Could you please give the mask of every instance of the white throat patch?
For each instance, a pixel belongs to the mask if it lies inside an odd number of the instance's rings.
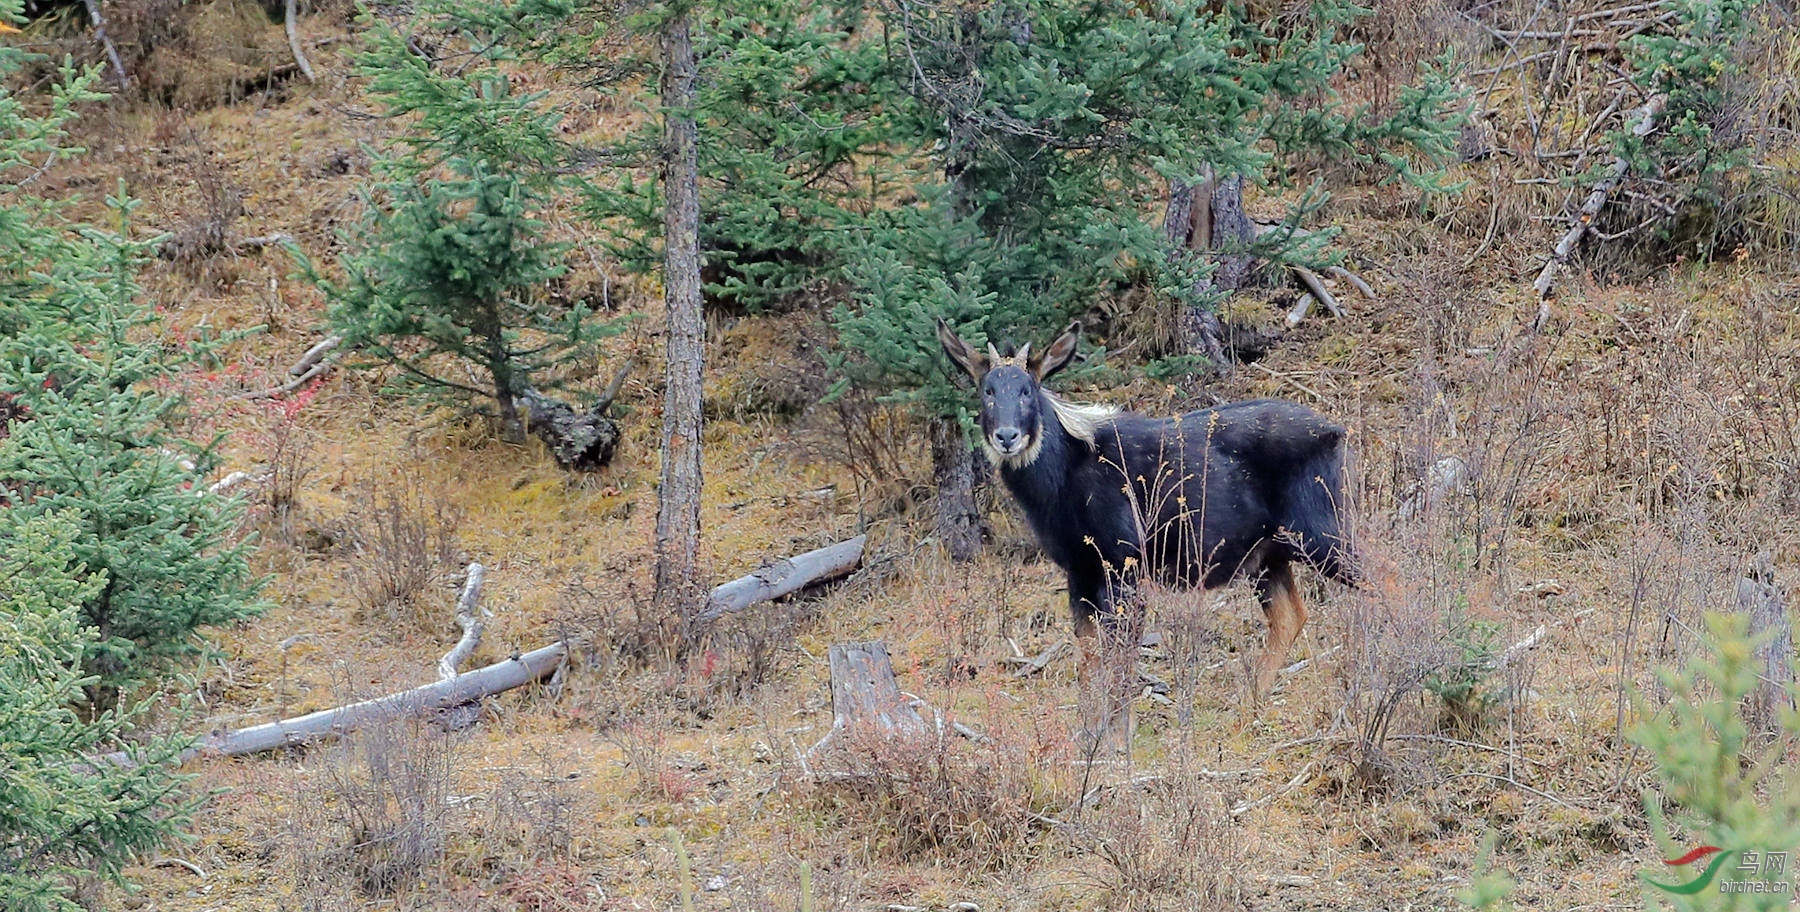
[[[1043,398],[1049,402],[1053,416],[1067,433],[1091,447],[1095,445],[1096,431],[1099,425],[1116,417],[1121,411],[1111,406],[1069,403],[1046,390],[1042,390]],[[1025,447],[1020,451],[1009,456],[1001,454],[994,446],[990,438],[984,434],[982,442],[989,460],[997,466],[1017,470],[1033,464],[1041,453],[1043,434],[1031,435]]]

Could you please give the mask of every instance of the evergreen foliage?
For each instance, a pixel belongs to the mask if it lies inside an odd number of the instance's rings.
[[[105,712],[85,721],[73,709],[94,679],[81,672],[82,658],[98,644],[95,631],[81,622],[85,606],[96,602],[110,581],[104,572],[91,572],[78,556],[87,531],[79,514],[51,512],[21,521],[9,515],[6,548],[0,548],[0,771],[0,907],[13,912],[77,912],[82,908],[67,895],[76,880],[96,874],[114,879],[131,852],[156,847],[185,822],[190,807],[176,795],[186,778],[175,773],[176,758],[187,742],[178,738],[132,739],[145,705]],[[122,752],[123,759],[99,759]]]
[[[860,242],[859,229],[866,214],[902,191],[907,175],[889,112],[898,93],[882,44],[855,33],[865,11],[854,1],[799,5],[772,0],[719,0],[696,10],[704,19],[694,38],[699,66],[697,108],[702,243],[708,299],[754,312],[789,305],[802,295],[841,285],[848,252]],[[608,239],[626,267],[645,276],[660,270],[661,198],[657,181],[636,181],[626,171],[617,186],[595,188],[591,211],[618,226]],[[662,141],[656,124],[649,124],[624,146],[647,160]]]
[[[546,286],[566,273],[570,244],[548,242],[542,214],[562,188],[563,148],[556,135],[561,115],[538,93],[518,93],[507,69],[521,48],[533,49],[571,10],[556,0],[533,0],[500,7],[461,0],[434,0],[419,4],[405,29],[365,12],[369,48],[358,58],[358,73],[369,80],[368,93],[382,102],[384,115],[405,122],[393,146],[375,158],[371,208],[345,239],[341,281],[329,280],[303,261],[303,269],[330,297],[332,327],[370,362],[395,366],[402,384],[429,394],[494,401],[505,438],[519,442],[525,434],[516,400],[533,388],[554,389],[556,369],[593,356],[592,343],[620,327],[598,317],[590,301],[558,302]],[[463,364],[486,372],[486,389],[468,383]]]
[[[1667,100],[1651,131],[1639,136],[1632,122],[1611,131],[1609,137],[1645,202],[1631,217],[1643,227],[1653,225],[1664,239],[1694,244],[1690,252],[1709,257],[1720,242],[1734,243],[1745,235],[1740,206],[1769,189],[1782,194],[1781,180],[1792,168],[1749,166],[1758,153],[1758,130],[1766,130],[1770,117],[1755,115],[1754,77],[1745,70],[1746,53],[1760,17],[1770,15],[1766,5],[1747,0],[1675,0],[1668,5],[1674,18],[1668,29],[1633,35],[1623,46],[1633,83],[1645,99],[1663,96]]]
[[[154,340],[158,318],[137,300],[136,272],[154,242],[130,240],[127,220],[136,203],[120,194],[107,200],[121,222],[118,232],[66,222],[63,202],[36,199],[17,184],[48,155],[79,152],[65,147],[63,129],[78,102],[94,99],[94,74],[66,70],[51,111],[42,117],[24,112],[10,94],[0,91],[0,218],[0,315],[0,390],[5,390],[6,420],[0,454],[0,552],[14,552],[36,519],[55,511],[80,529],[68,544],[73,561],[106,580],[80,602],[80,624],[97,632],[81,656],[84,668],[94,676],[89,696],[104,710],[118,691],[148,683],[200,652],[197,630],[257,614],[259,581],[249,571],[244,544],[230,539],[239,512],[236,502],[196,491],[212,463],[210,447],[197,447],[170,434],[167,422],[185,403],[157,388],[193,355]],[[16,67],[25,55],[0,46],[0,69]]]
[[[1672,697],[1666,709],[1634,728],[1631,739],[1651,752],[1662,787],[1661,794],[1646,790],[1642,800],[1664,858],[1676,858],[1693,845],[1715,845],[1735,854],[1720,876],[1740,880],[1795,879],[1794,863],[1800,858],[1800,769],[1790,752],[1800,732],[1800,714],[1789,708],[1782,720],[1782,734],[1767,745],[1753,741],[1740,712],[1741,703],[1758,686],[1757,667],[1746,617],[1741,614],[1709,613],[1702,648],[1682,670],[1663,670],[1659,676]],[[1787,909],[1792,894],[1721,892],[1713,885],[1692,897],[1650,889],[1646,895],[1670,902],[1675,909]],[[1735,872],[1746,852],[1788,853],[1782,870],[1770,876],[1760,863],[1752,874]],[[1673,839],[1663,809],[1665,802],[1680,810],[1680,824],[1690,837],[1681,843]],[[1652,875],[1662,881],[1690,880],[1669,868]]]
[[[1615,131],[1612,138],[1634,174],[1679,188],[1674,203],[1697,202],[1712,207],[1721,204],[1730,173],[1748,162],[1749,150],[1742,131],[1727,128],[1729,95],[1733,80],[1743,72],[1737,52],[1749,35],[1752,0],[1676,0],[1669,5],[1676,17],[1670,31],[1637,34],[1624,43],[1627,60],[1637,74],[1636,83],[1648,96],[1666,95],[1668,100],[1654,130],[1641,137],[1626,129]]]
[[[1315,3],[1310,23],[1284,30],[1247,20],[1243,8],[1180,0],[1160,2],[1033,0],[983,5],[896,0],[882,8],[895,82],[909,94],[896,102],[897,140],[928,155],[944,178],[919,190],[918,204],[879,213],[852,273],[859,296],[836,314],[850,379],[941,415],[954,414],[960,401],[927,327],[941,315],[975,345],[1047,338],[1071,318],[1129,286],[1146,285],[1193,304],[1199,294],[1195,263],[1168,258],[1162,231],[1152,220],[1169,180],[1196,183],[1204,168],[1257,181],[1286,179],[1281,167],[1303,150],[1382,165],[1394,176],[1431,190],[1447,189],[1435,167],[1448,160],[1459,121],[1459,92],[1439,67],[1427,67],[1390,113],[1345,105],[1332,84],[1360,49],[1343,36],[1358,8],[1330,0]],[[1295,221],[1317,206],[1315,201],[1290,213]],[[1414,156],[1433,166],[1417,170]]]

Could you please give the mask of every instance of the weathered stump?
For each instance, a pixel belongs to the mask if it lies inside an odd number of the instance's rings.
[[[1764,551],[1753,558],[1736,588],[1737,609],[1747,616],[1754,647],[1755,664],[1759,680],[1746,709],[1746,721],[1753,735],[1778,730],[1781,712],[1793,706],[1787,690],[1794,681],[1792,628],[1786,614],[1782,592],[1776,582],[1772,557]]]
[[[609,399],[589,410],[581,410],[533,390],[525,393],[518,399],[528,410],[530,431],[547,445],[558,465],[567,470],[596,471],[610,462],[620,436],[617,423],[606,415],[612,403]]]
[[[884,643],[878,641],[864,644],[833,644],[828,651],[834,716],[833,731],[874,731],[886,734],[919,735],[926,733],[926,725],[911,704],[901,693]]]

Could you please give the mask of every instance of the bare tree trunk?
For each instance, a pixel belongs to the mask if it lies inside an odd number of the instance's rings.
[[[131,81],[116,47],[108,35],[98,0],[83,0],[96,38],[101,44],[121,87],[128,87]]]
[[[690,31],[691,12],[685,3],[675,7],[661,33],[664,61],[661,89],[665,129],[664,169],[665,295],[668,326],[667,366],[663,420],[661,481],[655,539],[655,603],[672,610],[672,620],[682,627],[670,645],[681,648],[688,624],[704,608],[704,593],[697,578],[697,556],[700,525],[702,398],[704,335],[698,246],[697,129],[693,113],[697,64]]]
[[[940,417],[931,419],[931,446],[936,493],[935,512],[935,533],[954,561],[961,562],[972,560],[979,550],[981,541],[980,516],[973,493],[973,455],[955,423]]]
[[[1250,227],[1242,208],[1242,178],[1238,177],[1220,184],[1208,168],[1200,184],[1193,185],[1171,180],[1169,206],[1165,221],[1165,232],[1170,258],[1181,260],[1202,256],[1215,248],[1215,235],[1221,231],[1233,237],[1241,234],[1248,240]],[[1214,290],[1234,290],[1248,272],[1247,256],[1243,266],[1219,262],[1210,281],[1193,289],[1203,300],[1183,309],[1180,330],[1188,351],[1205,357],[1221,370],[1229,366],[1222,325],[1210,300],[1204,300]],[[1235,274],[1235,284],[1221,288],[1221,272]]]

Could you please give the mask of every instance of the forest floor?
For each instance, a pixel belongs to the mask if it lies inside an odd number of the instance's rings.
[[[1004,496],[995,498],[991,546],[974,564],[952,565],[928,539],[927,454],[915,426],[880,410],[849,415],[817,402],[824,318],[812,313],[711,319],[704,496],[705,564],[715,581],[864,531],[871,537],[864,570],[816,598],[746,611],[680,674],[634,665],[618,648],[655,624],[646,584],[654,514],[660,375],[641,369],[624,387],[623,441],[611,467],[589,476],[562,473],[539,446],[501,445],[479,420],[383,396],[372,376],[341,370],[306,395],[256,403],[229,398],[275,378],[322,334],[323,301],[275,246],[156,262],[146,280],[176,343],[200,333],[267,327],[227,346],[218,371],[184,378],[197,402],[189,430],[224,433],[224,470],[280,468],[294,499],[248,494],[271,610],[216,637],[218,656],[199,670],[194,730],[240,727],[426,683],[456,636],[451,604],[468,561],[487,566],[488,633],[471,666],[571,636],[578,654],[559,684],[493,698],[478,726],[454,734],[408,722],[288,754],[191,762],[201,793],[192,840],[127,871],[140,890],[109,892],[104,907],[156,910],[361,909],[675,909],[686,877],[698,909],[1097,909],[1419,910],[1454,907],[1487,833],[1524,909],[1639,908],[1641,872],[1659,859],[1641,804],[1654,770],[1623,734],[1662,705],[1653,670],[1691,654],[1700,610],[1725,607],[1744,558],[1769,550],[1784,581],[1800,578],[1795,402],[1800,400],[1800,277],[1746,262],[1672,268],[1622,283],[1569,274],[1548,333],[1526,332],[1537,306],[1527,287],[1555,230],[1523,219],[1492,236],[1421,216],[1397,191],[1345,189],[1321,216],[1347,229],[1340,245],[1378,293],[1342,319],[1281,326],[1293,292],[1266,288],[1233,304],[1232,322],[1267,338],[1265,355],[1204,388],[1151,382],[1123,363],[1117,384],[1063,392],[1151,413],[1259,395],[1297,398],[1352,428],[1360,537],[1373,573],[1362,591],[1308,581],[1312,618],[1293,657],[1315,659],[1262,705],[1247,698],[1246,668],[1260,646],[1260,615],[1247,591],[1157,595],[1148,624],[1165,638],[1141,658],[1169,699],[1141,698],[1129,762],[1085,764],[1074,748],[1075,661],[1020,680],[1007,658],[1071,640],[1061,582]],[[323,77],[196,113],[120,106],[87,130],[93,154],[46,177],[48,187],[98,197],[121,180],[144,201],[136,231],[180,233],[223,217],[229,238],[285,234],[328,263],[335,229],[353,216],[379,124],[356,116],[344,60],[320,53]],[[985,736],[804,757],[829,728],[828,646],[885,640],[904,689]],[[645,318],[611,342],[597,376],[629,357],[654,365],[661,347],[658,289],[619,280],[612,300]],[[1542,625],[1542,643],[1482,680],[1450,720],[1446,679],[1404,676],[1522,640]],[[596,101],[570,105],[575,134],[617,128],[621,114]],[[1430,467],[1453,455],[1470,471],[1439,500],[1421,496]],[[860,774],[836,783],[819,764],[852,765]]]

